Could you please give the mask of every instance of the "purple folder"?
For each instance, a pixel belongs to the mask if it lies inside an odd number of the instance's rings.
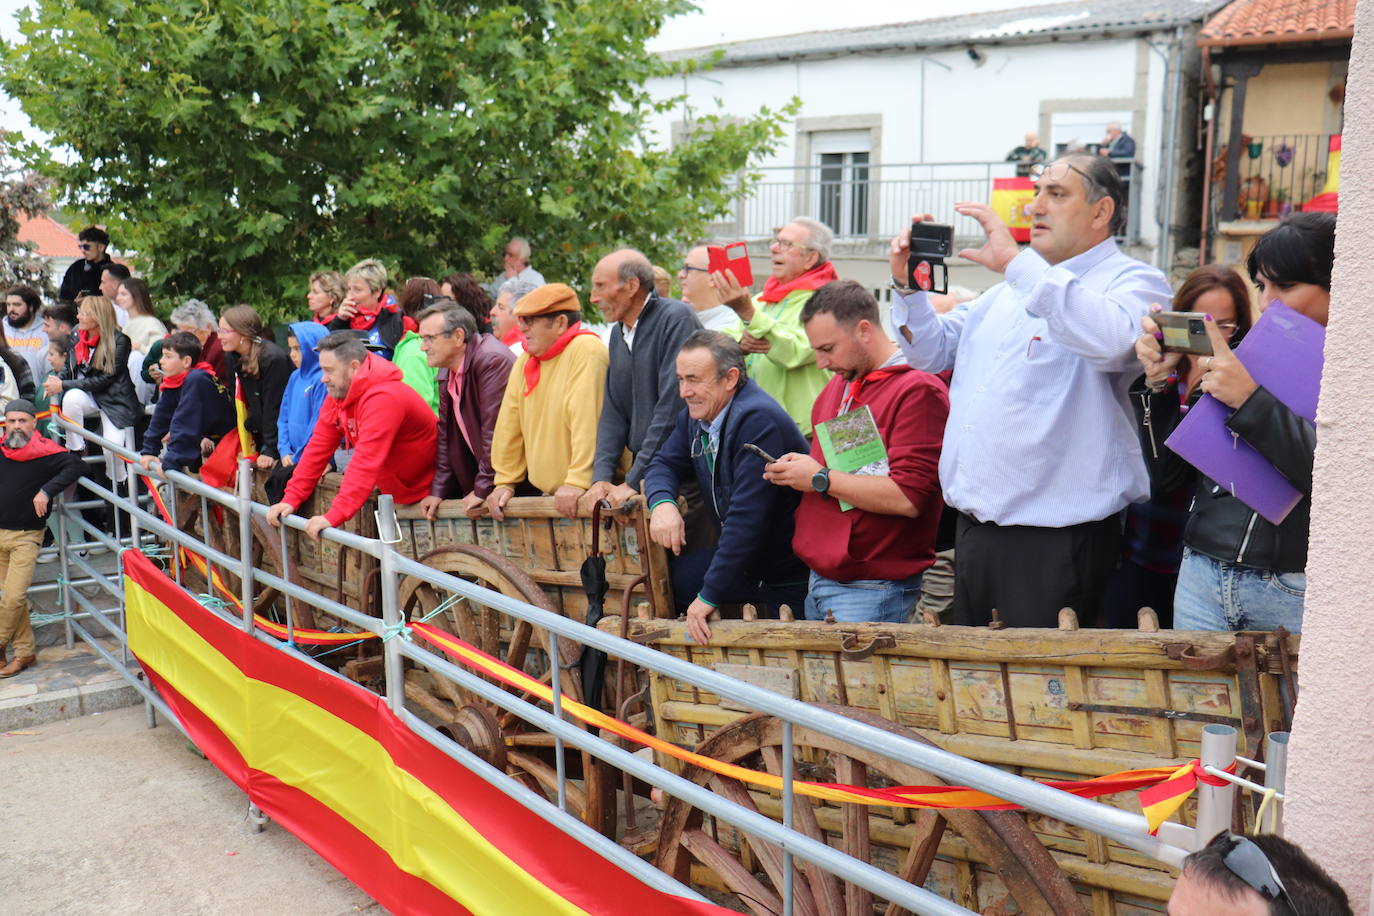
[[[1203,395],[1166,441],[1168,447],[1273,524],[1279,524],[1300,501],[1303,495],[1251,446],[1233,435],[1224,423],[1233,411],[1210,395]],[[1271,303],[1235,351],[1255,381],[1300,417],[1315,422],[1323,360],[1325,328],[1276,301]]]

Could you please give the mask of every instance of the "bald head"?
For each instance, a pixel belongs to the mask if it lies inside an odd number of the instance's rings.
[[[625,248],[613,252],[602,258],[593,270],[591,301],[598,306],[608,322],[620,322],[627,328],[632,328],[654,284],[653,267],[645,255],[637,250]]]

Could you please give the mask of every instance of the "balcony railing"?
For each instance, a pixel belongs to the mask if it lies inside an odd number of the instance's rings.
[[[840,243],[882,242],[898,234],[913,214],[931,213],[939,221],[953,224],[956,242],[967,243],[983,238],[977,221],[954,213],[954,204],[962,201],[991,202],[994,179],[1016,177],[1015,162],[974,162],[879,164],[864,163],[761,168],[762,179],[737,201],[733,218],[715,223],[715,232],[722,237],[764,239],[797,215],[809,215],[828,225]],[[1137,207],[1128,204],[1127,240],[1138,238]],[[1139,165],[1130,164],[1129,201],[1133,203],[1139,186]]]
[[[1277,219],[1301,206],[1322,192],[1328,177],[1328,152],[1332,134],[1300,135],[1284,135],[1246,136],[1238,152],[1230,152],[1213,166],[1223,174],[1214,177],[1213,194],[1220,220],[1251,219]]]

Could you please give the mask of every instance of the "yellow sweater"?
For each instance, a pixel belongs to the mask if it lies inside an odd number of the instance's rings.
[[[540,381],[526,398],[524,368],[531,356],[522,353],[512,369],[492,441],[491,454],[495,486],[513,487],[525,479],[544,493],[551,494],[565,484],[585,489],[591,486],[599,417],[602,407],[609,359],[606,345],[595,335],[576,336],[558,356],[542,364]]]

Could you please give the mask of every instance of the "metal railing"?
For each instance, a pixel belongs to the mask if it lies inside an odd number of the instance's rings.
[[[737,239],[764,240],[797,215],[809,215],[830,227],[839,242],[885,242],[903,229],[912,214],[927,213],[954,226],[955,238],[966,245],[983,237],[977,221],[954,212],[954,204],[962,201],[991,202],[994,179],[1017,177],[1017,163],[968,161],[936,163],[843,163],[809,166],[762,167],[754,171],[762,177],[737,198],[733,219],[714,223],[715,233]],[[1140,238],[1139,205],[1142,166],[1130,160],[1115,160],[1127,183],[1127,228],[1123,238],[1132,244]]]
[[[1239,150],[1226,150],[1223,162],[1224,179],[1213,186],[1214,204],[1221,220],[1246,219],[1278,219],[1299,208],[1321,192],[1327,180],[1331,134],[1299,135],[1278,135],[1246,136]]]
[[[331,527],[320,536],[378,561],[381,579],[381,618],[361,612],[253,565],[252,518],[266,516],[269,507],[251,501],[249,462],[242,461],[235,494],[215,489],[190,476],[169,471],[161,481],[131,464],[127,497],[84,477],[79,485],[99,500],[129,514],[132,523],[127,543],[83,519],[74,504],[57,503],[56,520],[60,545],[79,533],[113,551],[151,539],[174,550],[182,547],[241,580],[242,618],[209,604],[207,610],[237,624],[249,634],[330,675],[344,677],[288,643],[282,643],[254,626],[253,598],[258,587],[275,589],[283,596],[288,629],[294,626],[293,605],[298,601],[382,638],[386,698],[392,712],[420,737],[550,823],[655,888],[691,899],[704,898],[567,812],[567,748],[578,749],[782,850],[785,871],[784,912],[792,913],[791,879],[796,858],[805,861],[915,913],[967,916],[970,911],[793,828],[792,728],[805,728],[928,771],[953,784],[968,785],[1110,839],[1176,867],[1190,850],[1230,823],[1235,786],[1202,787],[1196,829],[1167,821],[1157,837],[1149,835],[1144,816],[1078,797],[1007,772],[844,717],[670,656],[431,568],[404,556],[390,546],[398,539],[391,498],[382,496],[378,509],[379,539],[367,538]],[[558,659],[561,640],[569,640],[773,716],[783,722],[782,822],[740,805],[590,732],[564,715],[559,694],[559,664],[551,665],[553,703],[531,703],[410,640],[398,598],[401,577],[412,577],[547,632],[549,659]],[[559,801],[552,803],[446,736],[406,707],[402,660],[409,659],[554,737]],[[78,635],[138,690],[148,704],[149,725],[156,724],[155,711],[176,722],[165,702],[141,678],[129,655],[124,619],[122,571],[102,572],[77,550],[58,550],[62,578],[69,584],[75,567],[113,604],[90,598],[70,586],[61,591],[69,646]],[[179,492],[200,499],[200,537],[148,511],[138,493],[145,484],[165,487],[173,514]],[[1202,761],[1218,771],[1235,761],[1236,733],[1229,725],[1207,725],[1203,737]],[[240,553],[233,557],[210,545],[211,505],[237,513]],[[62,427],[80,433],[116,455],[136,462],[136,454],[60,419]],[[1266,785],[1282,785],[1282,767],[1270,765]],[[307,520],[295,515],[283,520],[287,527],[303,532]],[[101,644],[100,635],[112,636],[121,646],[116,654]],[[250,805],[250,818],[260,826],[266,819]]]

